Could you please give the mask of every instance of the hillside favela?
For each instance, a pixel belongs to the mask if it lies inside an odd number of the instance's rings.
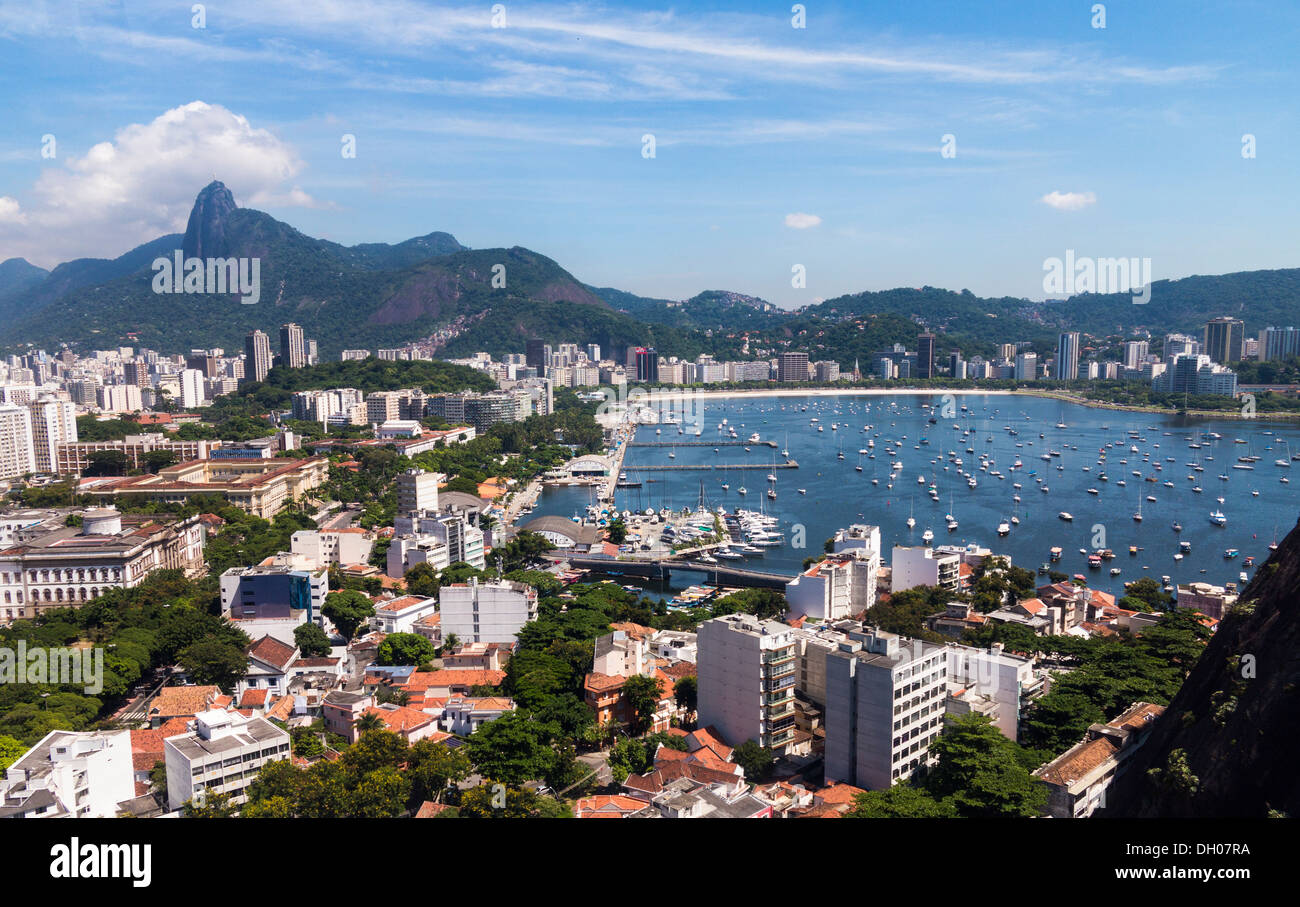
[[[74,818],[39,834],[36,877],[94,879],[110,876],[104,842],[133,840],[118,874],[148,887],[178,826],[81,824],[90,819],[924,819],[945,843],[969,821],[1047,821],[1011,833],[1074,843],[1051,860],[1064,878],[1213,880],[1220,892],[1251,876],[1251,826],[1180,823],[1286,820],[1299,811],[1300,261],[1296,243],[1295,10],[1164,4],[876,5],[440,5],[381,1],[319,13],[280,4],[128,4],[83,11],[76,27],[4,3],[0,36],[19,71],[49,53],[67,57],[56,81],[15,78],[0,162],[0,818]],[[960,846],[979,862],[1007,857],[1005,831]],[[358,847],[356,872],[383,871],[380,855]],[[318,837],[347,848],[347,824]]]

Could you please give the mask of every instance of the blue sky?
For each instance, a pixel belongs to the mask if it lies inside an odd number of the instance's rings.
[[[704,289],[733,289],[792,307],[853,291],[925,284],[1042,299],[1043,260],[1062,255],[1148,257],[1156,278],[1300,265],[1295,214],[1299,178],[1300,6],[1253,2],[1111,2],[1098,29],[1090,2],[806,2],[806,28],[792,28],[791,3],[505,3],[505,27],[493,27],[492,3],[432,4],[403,0],[325,0],[308,4],[218,0],[205,4],[205,28],[194,28],[190,2],[7,2],[0,4],[0,260],[19,255],[45,267],[76,256],[111,256],[183,224],[196,192],[215,175],[245,204],[263,209],[308,233],[346,243],[391,241],[443,229],[472,247],[523,245],[551,256],[584,282],[682,299]],[[794,264],[807,268],[807,288],[790,286]],[[1255,135],[1256,157],[1242,158],[1242,135]],[[345,133],[356,138],[355,159],[340,154]],[[955,135],[955,157],[939,153],[946,134]],[[644,134],[655,136],[655,157],[642,156]]]

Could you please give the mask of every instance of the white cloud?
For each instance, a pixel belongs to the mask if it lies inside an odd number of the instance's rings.
[[[1096,204],[1096,194],[1092,192],[1061,192],[1055,190],[1043,196],[1040,200],[1054,209],[1066,211],[1078,210]]]
[[[16,199],[6,196],[0,197],[0,224],[11,223],[20,224],[26,221],[26,215],[21,211],[21,207]]]
[[[821,217],[816,215],[804,213],[792,213],[785,216],[784,220],[785,226],[797,229],[806,229],[817,226],[822,222]]]
[[[24,211],[11,199],[18,221],[4,215],[9,206],[0,203],[0,255],[19,255],[46,267],[77,257],[112,257],[163,234],[183,231],[197,192],[214,179],[224,181],[241,205],[255,201],[266,205],[316,207],[318,203],[290,181],[302,170],[302,162],[292,148],[266,129],[254,128],[247,119],[221,106],[196,101],[168,110],[149,123],[128,125],[118,130],[111,141],[97,143],[81,156],[70,156],[62,166],[45,169],[32,188]]]

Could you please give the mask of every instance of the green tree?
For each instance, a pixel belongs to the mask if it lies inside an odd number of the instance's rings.
[[[765,779],[775,762],[776,756],[772,750],[761,746],[755,741],[751,739],[735,747],[731,760],[743,768],[746,780],[752,783],[756,783]]]
[[[429,740],[420,740],[410,748],[407,764],[407,773],[411,780],[411,803],[416,806],[426,801],[439,802],[450,786],[463,780],[471,773],[471,763],[461,748],[452,749],[441,743],[436,743]]]
[[[482,775],[510,784],[519,784],[529,780],[539,780],[546,777],[555,763],[556,755],[550,745],[548,732],[539,724],[516,711],[483,725],[466,739],[465,748],[467,757]]]
[[[633,717],[630,723],[630,730],[637,736],[645,733],[652,725],[662,693],[660,683],[656,677],[637,675],[625,679],[621,694]]]
[[[129,461],[125,453],[119,450],[93,451],[87,458],[87,466],[83,471],[84,476],[124,476],[130,467]]]
[[[565,804],[547,797],[542,797],[530,790],[488,782],[463,793],[459,807],[459,818],[555,818],[572,816],[570,808]]]
[[[938,756],[938,763],[925,777],[925,788],[933,798],[947,802],[961,817],[1030,817],[1040,815],[1047,799],[1047,788],[1030,774],[1018,752],[1017,745],[1003,736],[988,717],[974,713],[956,717],[951,725],[931,746],[931,752]]]
[[[328,656],[331,650],[330,640],[321,628],[313,622],[307,622],[296,627],[294,631],[294,637],[296,645],[304,657]]]
[[[923,819],[938,818],[955,818],[959,814],[950,802],[937,800],[921,789],[904,785],[898,785],[885,790],[867,791],[857,795],[850,810],[843,815],[848,818],[919,818]]]
[[[355,726],[356,730],[363,735],[369,733],[381,731],[387,727],[380,715],[374,712],[366,711],[360,717],[356,719]]]
[[[436,656],[436,649],[430,641],[421,635],[410,633],[394,633],[387,636],[380,644],[378,648],[379,663],[385,665],[424,665]]]
[[[436,597],[439,588],[437,572],[428,562],[420,562],[405,572],[404,579],[407,593],[425,598]]]
[[[620,518],[610,522],[607,528],[607,533],[608,541],[616,545],[622,545],[626,541],[627,535],[627,528],[625,522]]]
[[[679,679],[674,685],[674,697],[677,704],[688,712],[696,711],[698,699],[698,684],[696,676],[687,676]]]
[[[321,611],[338,629],[345,638],[350,640],[362,623],[374,614],[374,607],[372,601],[362,593],[352,590],[343,590],[328,593]]]
[[[7,735],[0,735],[0,771],[1,773],[26,752],[27,748],[19,740]]]
[[[244,676],[248,668],[248,660],[245,652],[220,639],[208,638],[196,641],[179,653],[178,662],[197,684],[214,684],[227,691],[231,690],[237,680]]]

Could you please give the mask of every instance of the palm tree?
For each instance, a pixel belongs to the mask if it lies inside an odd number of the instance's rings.
[[[365,733],[371,731],[380,730],[384,728],[385,724],[381,717],[376,713],[368,710],[357,719],[355,726],[359,733]]]

